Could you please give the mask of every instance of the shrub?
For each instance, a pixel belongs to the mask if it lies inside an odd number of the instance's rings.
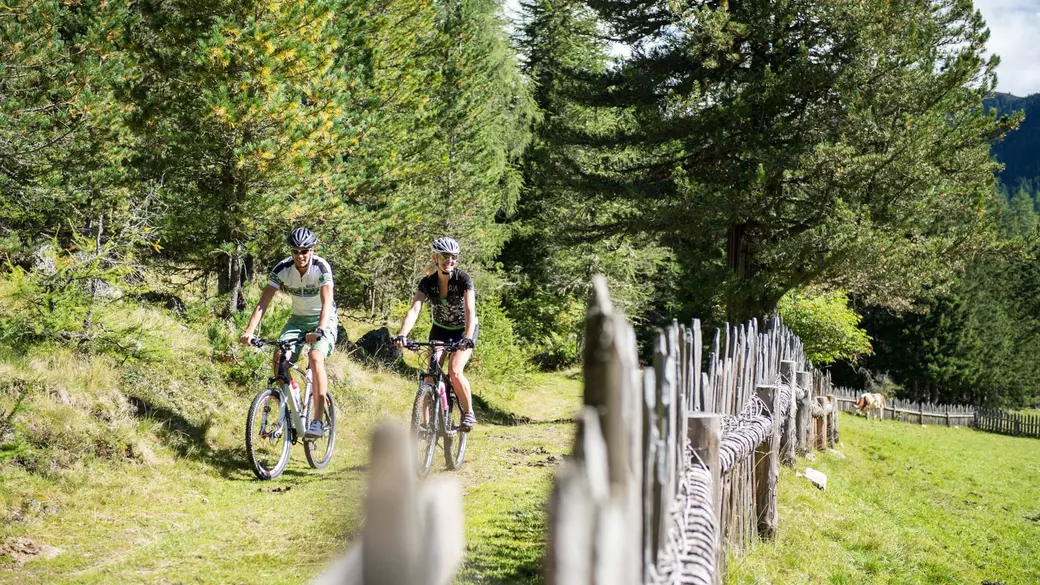
[[[790,291],[778,302],[778,311],[785,325],[801,339],[808,359],[817,365],[829,364],[839,359],[855,360],[858,356],[872,353],[870,338],[864,330],[858,326],[863,318],[850,307],[847,295],[842,291],[825,291],[812,287]]]

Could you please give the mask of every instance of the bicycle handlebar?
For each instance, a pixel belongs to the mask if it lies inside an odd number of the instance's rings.
[[[287,340],[265,339],[256,337],[250,338],[250,344],[261,349],[266,345],[273,345],[284,351],[287,351],[297,344],[305,340],[306,334],[302,334],[294,340]]]
[[[402,345],[406,348],[413,351],[417,351],[423,347],[438,348],[442,348],[450,352],[460,350],[460,342],[455,342],[451,343],[440,341],[418,342],[420,341],[408,341]]]

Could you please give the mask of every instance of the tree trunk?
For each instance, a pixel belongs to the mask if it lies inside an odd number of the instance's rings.
[[[234,313],[245,309],[245,297],[243,293],[244,271],[243,255],[236,253],[218,255],[217,275],[218,279],[218,295],[229,294],[228,302],[225,306],[223,313],[225,317],[229,317]]]

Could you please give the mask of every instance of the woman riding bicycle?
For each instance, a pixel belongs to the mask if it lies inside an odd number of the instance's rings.
[[[456,268],[460,250],[459,244],[451,237],[442,237],[433,241],[431,248],[433,253],[427,276],[421,279],[411,300],[411,305],[403,319],[395,343],[399,348],[404,345],[420,313],[423,303],[429,298],[433,324],[429,336],[429,341],[459,342],[460,350],[452,353],[447,371],[464,413],[461,422],[460,430],[471,431],[476,422],[472,406],[470,384],[463,372],[472,355],[479,332],[475,303],[475,290],[472,278],[465,272]],[[443,350],[437,350],[432,358],[443,361]]]

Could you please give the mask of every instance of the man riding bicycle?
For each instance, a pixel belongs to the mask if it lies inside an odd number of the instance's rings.
[[[429,335],[429,341],[459,342],[460,350],[451,354],[448,375],[464,412],[461,422],[461,430],[470,431],[476,423],[472,405],[470,384],[463,371],[472,355],[479,331],[475,305],[475,290],[472,278],[465,272],[456,268],[460,250],[459,244],[451,237],[441,237],[432,242],[432,260],[427,276],[421,279],[411,300],[411,306],[402,321],[398,337],[394,340],[398,348],[403,346],[419,315],[424,301],[430,300],[433,325]],[[443,360],[443,349],[434,353],[434,359]]]
[[[305,439],[320,438],[324,433],[323,420],[327,382],[324,359],[331,354],[335,345],[338,323],[333,293],[333,278],[330,265],[326,260],[314,254],[317,238],[311,230],[301,227],[293,230],[286,240],[291,249],[291,255],[276,264],[247,326],[240,339],[242,343],[249,345],[267,307],[279,288],[292,297],[292,314],[282,330],[279,340],[295,340],[305,333],[304,340],[310,347],[308,358],[313,377],[313,391],[312,395],[313,413],[312,420],[304,434]],[[275,351],[273,365],[276,377],[281,352]],[[300,343],[294,351],[292,361],[296,361],[302,348]]]

